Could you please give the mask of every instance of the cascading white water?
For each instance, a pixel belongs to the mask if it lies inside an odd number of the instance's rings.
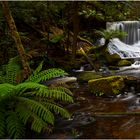
[[[108,47],[110,54],[112,54],[116,53],[123,59],[136,58],[140,58],[140,22],[138,21],[122,21],[120,22],[111,22],[113,23],[109,22],[107,24],[107,29],[110,30],[110,29],[115,30],[120,30],[126,32],[127,32],[128,35],[122,40],[115,38],[110,40],[110,42],[108,46]]]

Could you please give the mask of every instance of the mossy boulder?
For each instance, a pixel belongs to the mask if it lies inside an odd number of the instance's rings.
[[[116,54],[110,54],[107,48],[104,53],[104,55],[108,63],[112,64],[112,63],[120,61],[121,59],[119,55],[115,53]]]
[[[102,76],[98,74],[95,72],[88,71],[90,72],[86,71],[88,72],[84,71],[86,72],[79,73],[78,78],[79,81],[82,82],[87,82],[92,79],[97,79],[102,77]]]
[[[120,60],[118,63],[118,65],[119,67],[124,66],[130,66],[132,64],[131,61],[125,60]]]
[[[122,76],[111,76],[103,78],[102,78],[90,80],[88,82],[89,87],[92,93],[96,94],[97,95],[107,95],[107,96],[119,94],[121,93],[125,86],[124,81],[124,77]]]

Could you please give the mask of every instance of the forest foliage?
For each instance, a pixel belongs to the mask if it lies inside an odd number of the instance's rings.
[[[73,101],[73,95],[69,89],[62,87],[48,87],[40,83],[59,76],[66,76],[68,73],[57,67],[65,68],[70,66],[74,67],[78,63],[75,63],[77,55],[80,48],[84,48],[85,50],[90,46],[94,47],[99,36],[97,34],[97,30],[99,31],[100,35],[109,39],[117,34],[106,31],[106,22],[110,22],[124,20],[139,20],[140,16],[139,8],[140,2],[122,1],[60,1],[18,1],[0,2],[0,71],[0,138],[22,138],[26,132],[26,126],[29,125],[31,129],[39,133],[46,130],[51,132],[55,120],[55,116],[58,114],[69,119],[70,115],[66,109],[62,106],[61,102],[72,103]],[[29,73],[25,76],[25,71],[28,65]]]

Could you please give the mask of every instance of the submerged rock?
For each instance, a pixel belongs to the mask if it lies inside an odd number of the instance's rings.
[[[87,82],[92,79],[97,79],[103,77],[101,75],[96,73],[96,72],[89,71],[85,71],[81,73],[79,73],[78,78],[79,81],[82,82]]]
[[[108,76],[110,77],[101,78],[97,79],[89,80],[88,84],[91,91],[93,93],[99,96],[104,95],[104,94],[108,96],[113,95],[120,94],[122,90],[123,90],[125,86],[124,81],[124,77],[122,76]]]

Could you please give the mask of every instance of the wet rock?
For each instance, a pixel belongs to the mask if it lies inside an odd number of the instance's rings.
[[[116,53],[111,55],[108,50],[109,49],[106,49],[104,54],[106,59],[108,63],[113,64],[115,63],[113,62],[117,62],[121,60],[120,56],[117,54]]]
[[[80,72],[78,76],[77,76],[79,81],[82,82],[87,82],[92,79],[97,79],[103,77],[101,75],[96,73],[96,72],[89,71],[85,71],[81,73]]]
[[[108,76],[110,77],[101,78],[97,79],[89,80],[88,84],[91,92],[99,96],[104,95],[104,94],[108,96],[113,95],[120,94],[124,88],[125,86],[124,81],[124,77],[122,76]]]
[[[49,85],[60,85],[67,84],[74,83],[78,80],[77,79],[76,77],[71,77],[65,76],[67,77],[57,77],[50,80],[45,81],[42,83],[48,86]]]
[[[131,61],[125,60],[120,60],[118,63],[118,65],[119,67],[124,66],[130,66],[132,64]]]
[[[57,130],[69,130],[73,128],[84,126],[94,122],[95,120],[95,118],[91,116],[91,115],[90,113],[82,112],[75,112],[70,119],[65,119],[58,117],[56,121],[56,125],[55,125]]]

